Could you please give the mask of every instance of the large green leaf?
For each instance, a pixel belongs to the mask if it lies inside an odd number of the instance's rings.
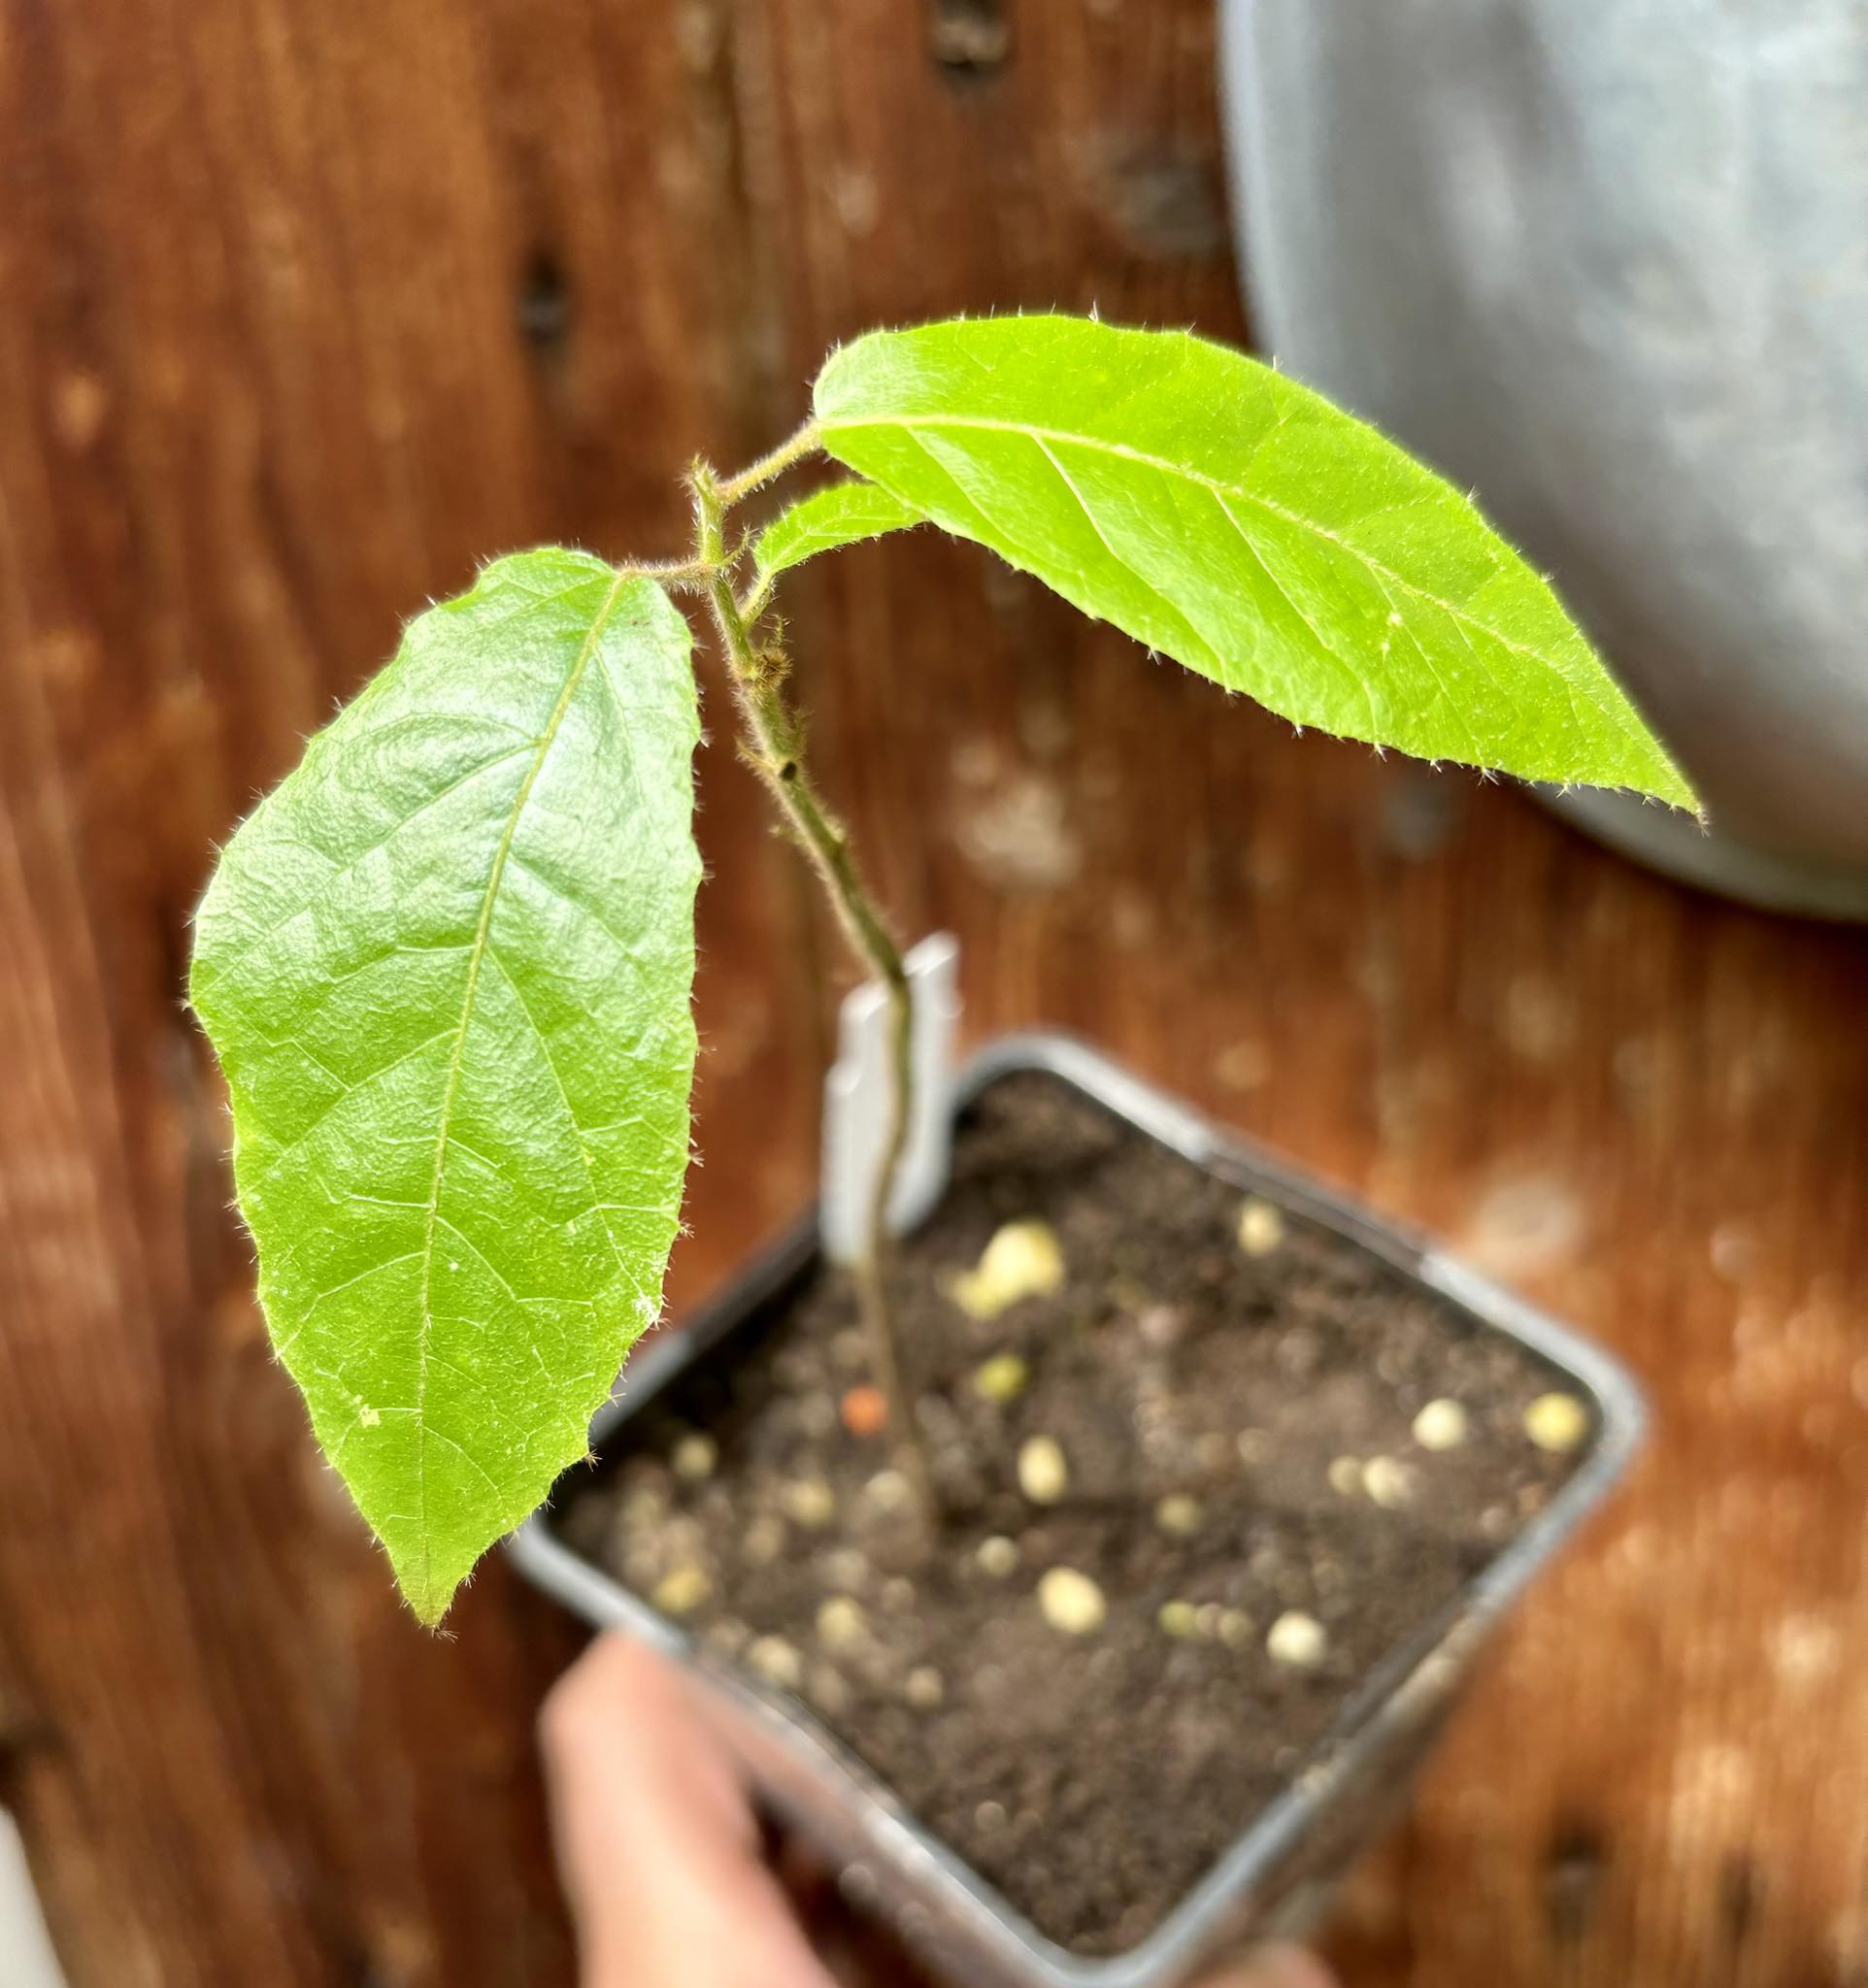
[[[238,1199],[258,1245],[260,1295],[277,1350],[304,1392],[318,1438],[387,1550],[403,1592],[423,1621],[436,1621],[482,1551],[539,1503],[558,1471],[584,1452],[586,1426],[631,1343],[656,1313],[688,1155],[695,852],[690,760],[698,730],[687,624],[656,585],[572,551],[539,550],[489,564],[471,591],[415,619],[393,660],[329,726],[227,845],[198,916],[191,992],[231,1088]]]
[[[1484,522],[1467,499],[1373,430],[1270,368],[1188,334],[1135,331],[1069,317],[1008,317],[869,334],[832,355],[814,396],[819,437],[828,453],[952,532],[984,544],[1084,610],[1296,722],[1415,753],[1552,781],[1627,787],[1690,807],[1693,794],[1544,582]]]
[[[820,553],[924,522],[923,514],[897,496],[871,483],[851,480],[829,485],[794,503],[762,531],[752,548],[756,578],[762,590],[781,574]]]

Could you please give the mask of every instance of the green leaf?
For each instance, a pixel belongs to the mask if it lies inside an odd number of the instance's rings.
[[[1066,316],[947,322],[863,337],[831,356],[815,386],[818,438],[831,455],[955,534],[979,541],[1089,613],[1296,722],[1407,751],[1549,781],[1629,787],[1687,807],[1693,793],[1544,582],[1486,524],[1465,497],[1373,430],[1270,368],[1188,334],[1127,330]]]
[[[541,549],[489,564],[471,590],[413,621],[394,659],[324,731],[228,845],[198,914],[191,990],[232,1093],[238,1199],[258,1246],[260,1296],[277,1351],[304,1392],[318,1439],[385,1547],[406,1599],[431,1624],[484,1548],[525,1515],[585,1446],[587,1423],[632,1342],[656,1314],[688,1156],[695,849],[690,761],[699,731],[687,624],[656,585],[576,552]]]
[[[753,548],[756,578],[761,589],[785,571],[819,553],[924,522],[923,514],[891,492],[869,482],[851,480],[819,490],[791,505],[761,533]]]

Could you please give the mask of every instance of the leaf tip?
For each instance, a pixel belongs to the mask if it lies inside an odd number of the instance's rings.
[[[1672,754],[1655,742],[1652,759],[1637,788],[1642,800],[1655,802],[1689,814],[1705,829],[1711,825],[1705,804]]]
[[[395,1570],[397,1587],[404,1601],[423,1628],[438,1635],[447,1634],[441,1626],[464,1581],[436,1580],[426,1574],[397,1566]]]

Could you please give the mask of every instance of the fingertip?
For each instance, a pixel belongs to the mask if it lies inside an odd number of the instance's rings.
[[[673,1671],[646,1645],[619,1631],[611,1630],[593,1640],[579,1658],[552,1685],[539,1707],[538,1724],[540,1740],[547,1751],[560,1757],[586,1742],[594,1729],[613,1729],[620,1712],[634,1716],[666,1704],[681,1686]]]
[[[1200,1988],[1337,1988],[1336,1977],[1314,1955],[1299,1947],[1283,1942],[1254,1949],[1226,1971],[1204,1981]]]
[[[584,1978],[587,1983],[689,1983],[704,1988],[757,1981],[765,1988],[830,1988],[759,1855],[758,1828],[730,1753],[710,1728],[688,1680],[651,1649],[617,1632],[598,1638],[552,1690],[541,1711],[540,1732],[561,1872],[578,1928]]]

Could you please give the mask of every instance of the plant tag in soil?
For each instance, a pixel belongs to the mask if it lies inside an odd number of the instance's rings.
[[[842,1004],[838,1056],[825,1080],[819,1217],[824,1251],[835,1262],[851,1264],[860,1252],[872,1188],[887,1133],[890,1079],[887,1002],[883,988],[871,981],[851,991]],[[918,1223],[945,1192],[951,1172],[952,1058],[959,1011],[957,940],[945,933],[924,938],[904,959],[912,992],[912,1107],[906,1143],[889,1209],[889,1229],[899,1235]]]

